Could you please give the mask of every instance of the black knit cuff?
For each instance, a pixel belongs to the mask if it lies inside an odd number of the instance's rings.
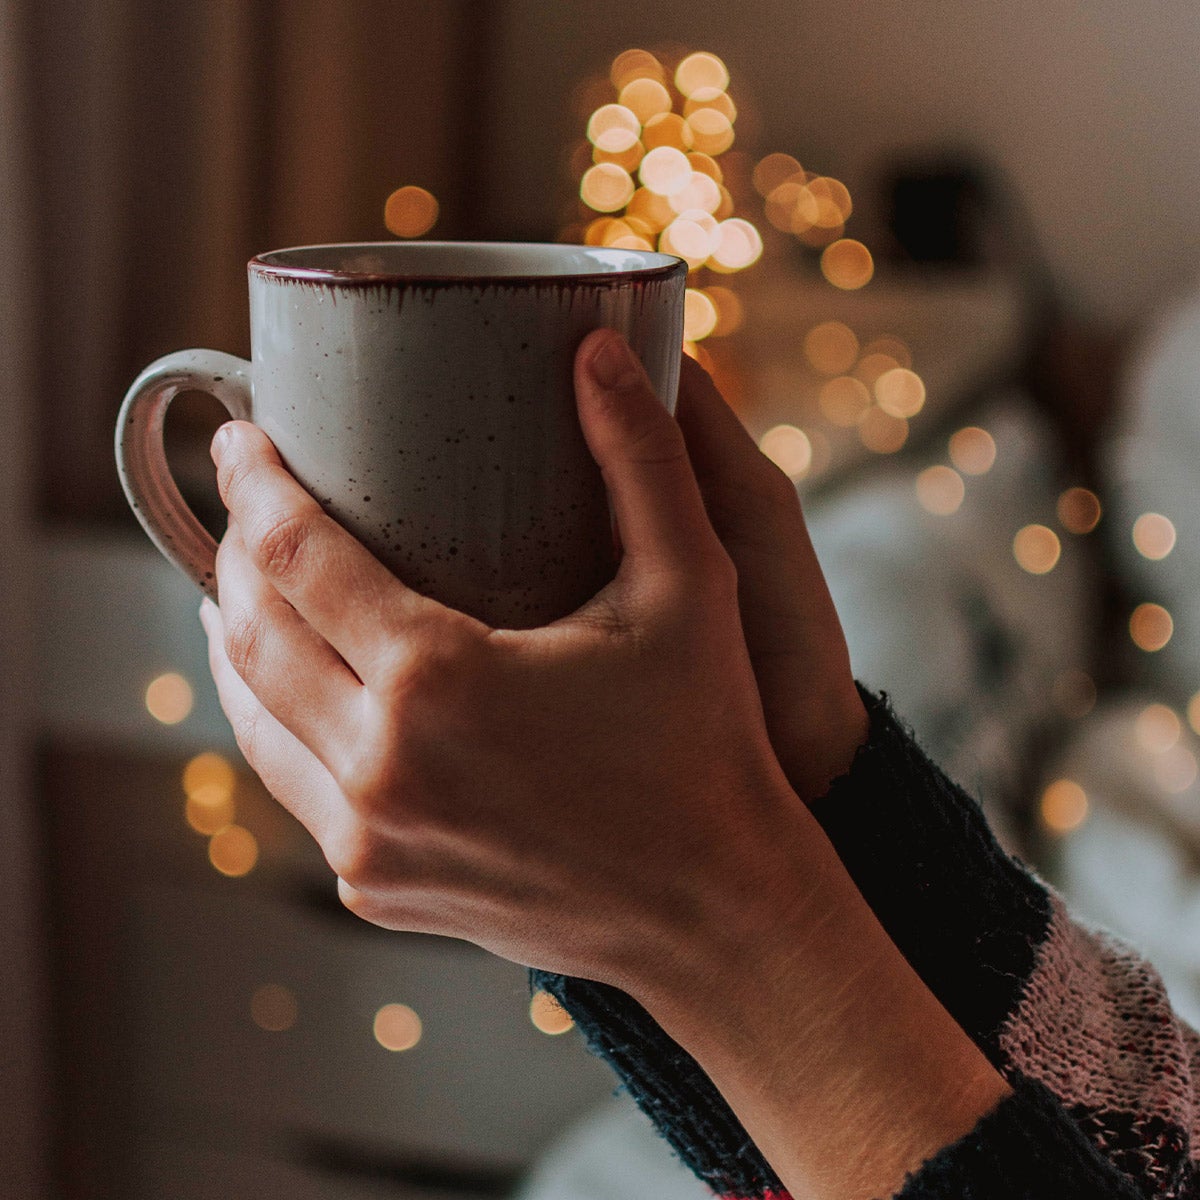
[[[870,733],[847,774],[834,782],[828,793],[811,808],[853,880],[895,944],[953,1017],[995,1062],[1000,1061],[996,1039],[1032,971],[1036,951],[1045,938],[1050,915],[1049,894],[1033,875],[1001,848],[987,824],[979,805],[936,766],[895,716],[887,700],[859,688],[870,717]]]
[[[642,1110],[688,1168],[721,1197],[757,1200],[783,1190],[778,1178],[720,1093],[692,1056],[670,1038],[640,1004],[618,989],[601,983],[531,970],[531,984],[554,995],[575,1020],[591,1052],[609,1064]]]
[[[1021,1079],[1014,1082],[1014,1092],[959,1141],[945,1148],[908,1179],[895,1200],[1144,1200],[1142,1192],[1104,1156],[1052,1093],[1034,1081]]]

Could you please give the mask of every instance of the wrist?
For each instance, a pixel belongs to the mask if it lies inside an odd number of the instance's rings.
[[[829,847],[828,855],[807,854],[798,869],[794,855],[778,854],[793,864],[789,873],[775,877],[763,866],[752,891],[730,892],[720,933],[699,927],[677,961],[691,966],[668,986],[648,987],[637,997],[668,1034],[696,1059],[742,1122],[751,1137],[793,1194],[856,1200],[898,1192],[907,1174],[968,1131],[1009,1093],[1004,1081],[918,978],[884,932]]]

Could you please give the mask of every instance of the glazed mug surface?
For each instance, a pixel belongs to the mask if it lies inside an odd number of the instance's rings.
[[[186,350],[161,358],[143,371],[125,397],[115,434],[118,470],[129,502],[156,546],[215,599],[215,543],[188,508],[170,475],[161,440],[166,408],[179,391],[203,391],[219,399],[233,419],[251,420],[268,434],[288,468],[317,501],[408,585],[496,626],[529,628],[572,612],[611,579],[616,563],[607,493],[578,426],[572,381],[574,352],[587,333],[601,327],[619,330],[638,354],[661,401],[673,412],[681,350],[686,264],[653,252],[546,244],[413,242],[298,247],[259,255],[249,263],[252,362],[211,350]]]

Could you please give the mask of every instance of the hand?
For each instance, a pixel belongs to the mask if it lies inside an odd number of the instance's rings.
[[[600,334],[583,346],[577,380],[580,421],[612,495],[625,554],[614,582],[578,612],[541,630],[495,630],[409,590],[322,511],[285,471],[265,435],[249,424],[228,424],[215,444],[220,488],[231,518],[217,561],[221,607],[205,607],[213,677],[244,754],[274,794],[310,829],[336,872],[345,904],[377,925],[466,937],[516,961],[639,987],[647,973],[673,970],[694,929],[723,927],[727,881],[753,878],[764,838],[778,843],[800,810],[771,750],[741,629],[734,569],[708,521],[680,433],[617,338]]]
[[[343,902],[370,922],[467,938],[515,961],[612,983],[636,996],[705,1068],[793,1192],[858,1200],[885,1191],[1000,1098],[1004,1085],[892,946],[785,776],[772,750],[757,686],[771,693],[773,730],[797,774],[819,790],[846,764],[859,738],[841,635],[805,538],[794,568],[766,546],[755,525],[802,537],[798,507],[743,439],[727,454],[715,443],[734,432],[718,398],[693,374],[680,418],[708,488],[709,520],[682,436],[617,338],[598,333],[581,347],[576,380],[581,426],[611,492],[624,553],[615,581],[575,614],[536,631],[495,630],[409,590],[323,512],[287,473],[264,434],[247,424],[226,425],[213,447],[230,524],[216,563],[222,608],[202,606],[214,679],[244,755],[276,797],[310,829],[338,876]],[[742,632],[739,592],[755,637],[754,668]],[[775,618],[757,626],[749,607],[762,601]],[[822,736],[840,743],[822,759]]]
[[[691,359],[684,358],[677,415],[711,523],[737,570],[742,628],[757,681],[771,743],[792,787],[808,803],[824,795],[833,779],[847,771],[857,748],[866,740],[868,720],[852,676],[848,651],[840,622],[806,528],[796,490],[789,478],[761,453],[701,367]]]

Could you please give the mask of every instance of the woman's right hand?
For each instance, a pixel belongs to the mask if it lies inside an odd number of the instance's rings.
[[[867,738],[868,718],[854,681],[843,631],[806,528],[796,489],[789,478],[761,453],[700,364],[684,357],[677,414],[711,522],[737,570],[741,620],[773,748],[795,792],[808,803],[825,794],[833,780],[848,771],[856,750]]]

